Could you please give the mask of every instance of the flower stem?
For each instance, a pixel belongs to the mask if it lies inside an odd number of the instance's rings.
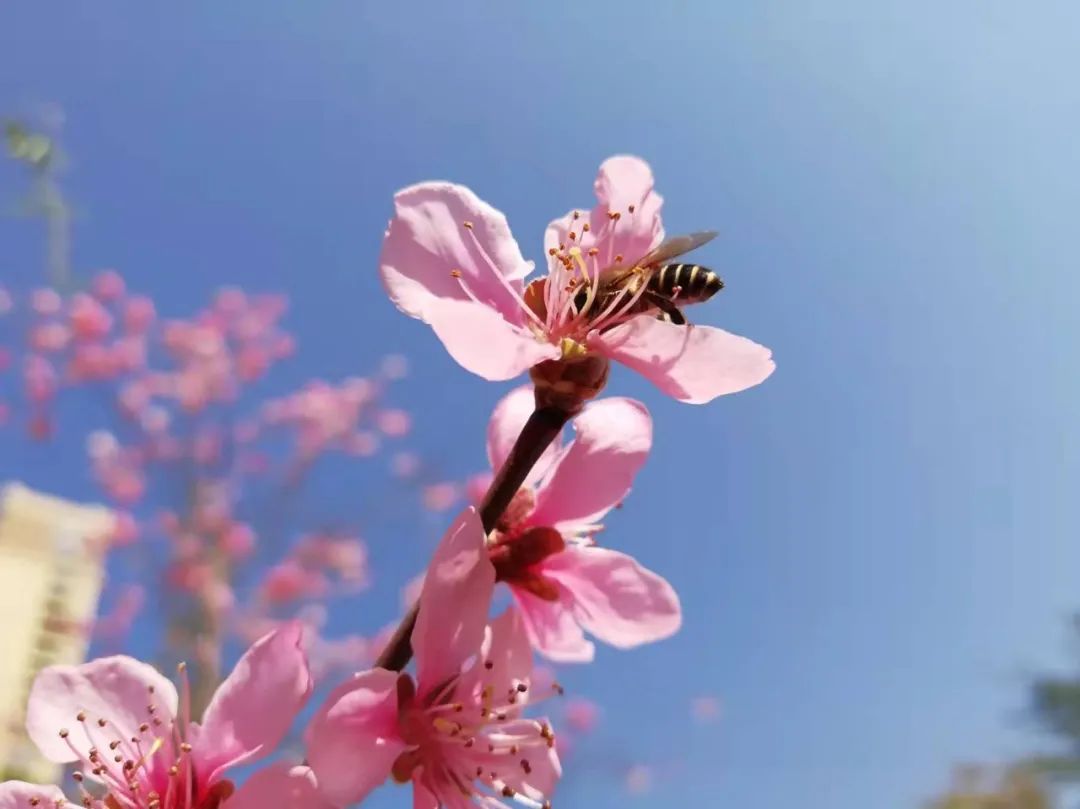
[[[558,406],[542,406],[535,409],[522,429],[509,454],[486,493],[478,510],[485,534],[492,530],[543,453],[557,436],[574,413]],[[377,667],[395,671],[403,670],[412,657],[411,636],[417,617],[417,605],[413,605],[397,628],[375,663]]]

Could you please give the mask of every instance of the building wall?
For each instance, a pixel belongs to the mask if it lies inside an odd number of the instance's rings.
[[[0,682],[0,776],[43,783],[56,782],[61,769],[39,757],[24,731],[26,698],[34,675],[43,667],[58,663],[76,663],[84,661],[88,643],[88,630],[95,615],[103,579],[103,562],[96,549],[112,527],[112,514],[103,507],[81,505],[35,492],[20,484],[9,484],[0,491]]]

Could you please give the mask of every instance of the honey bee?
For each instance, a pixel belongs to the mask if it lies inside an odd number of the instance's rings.
[[[678,325],[686,325],[687,321],[681,310],[682,306],[706,301],[722,289],[724,284],[720,277],[712,270],[697,264],[671,263],[672,260],[709,242],[718,234],[714,231],[703,231],[669,238],[635,262],[628,264],[616,264],[601,271],[595,284],[592,303],[589,304],[590,288],[584,287],[575,294],[574,305],[579,312],[589,305],[591,311],[602,312],[608,304],[621,294],[631,301],[636,296],[634,304],[623,311],[624,316],[656,311],[657,318]]]

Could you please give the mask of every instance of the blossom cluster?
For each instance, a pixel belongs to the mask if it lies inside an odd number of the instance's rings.
[[[107,809],[242,809],[247,806],[344,807],[361,801],[387,780],[411,786],[414,808],[548,807],[562,771],[560,743],[552,722],[534,709],[562,689],[534,667],[534,655],[562,664],[592,661],[596,641],[627,650],[677,633],[683,616],[673,585],[629,555],[599,541],[606,516],[626,498],[653,445],[653,422],[645,405],[624,397],[600,398],[611,360],[623,363],[678,400],[699,403],[761,383],[774,369],[768,349],[714,327],[677,322],[642,301],[656,267],[647,259],[666,241],[650,167],[636,158],[614,157],[603,163],[595,186],[598,202],[591,212],[572,211],[547,227],[548,272],[534,280],[503,216],[462,186],[428,182],[399,192],[379,263],[390,298],[403,311],[429,324],[455,360],[483,378],[504,381],[529,371],[531,384],[513,390],[495,405],[485,443],[492,475],[474,479],[474,503],[458,514],[433,553],[412,608],[373,665],[335,686],[307,722],[303,764],[272,763],[236,789],[227,772],[274,752],[314,687],[299,624],[287,622],[256,641],[215,693],[199,722],[194,721],[183,675],[180,691],[150,667],[129,658],[104,658],[76,667],[52,667],[39,674],[30,699],[28,730],[44,755],[57,762],[77,762],[82,805]],[[262,599],[282,602],[330,585],[323,568],[334,568],[338,581],[363,586],[364,555],[340,536],[310,536],[263,581]],[[351,446],[349,418],[298,425],[299,457],[327,445]],[[0,786],[0,806],[20,809],[65,801],[57,789],[10,782]],[[301,391],[339,413],[363,401],[364,387]],[[269,407],[271,423],[311,410],[286,399]],[[585,728],[595,721],[595,710],[584,702],[565,714],[567,723]],[[491,606],[500,587],[509,594],[509,606],[493,618]],[[621,264],[632,281],[612,288],[612,268]],[[404,416],[389,415],[386,433],[403,427]]]

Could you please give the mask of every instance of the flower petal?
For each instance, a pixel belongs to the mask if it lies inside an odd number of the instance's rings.
[[[424,696],[430,689],[439,687],[449,679],[460,674],[463,664],[477,652],[483,639],[495,580],[495,571],[486,551],[484,530],[475,509],[470,507],[462,512],[440,542],[428,568],[420,598],[418,618],[411,638],[417,661],[419,695]]]
[[[510,323],[497,311],[480,303],[444,299],[431,302],[426,308],[425,318],[452,357],[467,370],[490,381],[500,381],[515,378],[541,361],[559,357],[559,350],[551,344],[539,341],[528,331]]]
[[[589,231],[583,231],[584,219],[574,217],[573,213],[551,223],[545,234],[545,250],[576,244],[585,252],[595,246],[602,266],[609,266],[617,255],[622,255],[627,263],[639,259],[663,240],[664,230],[660,213],[664,199],[653,190],[654,181],[650,166],[640,158],[629,156],[613,156],[601,165],[594,186],[598,203],[588,216]],[[615,219],[610,214],[619,214]]]
[[[480,694],[485,687],[491,687],[494,693],[503,694],[513,693],[519,685],[529,686],[533,666],[532,651],[519,609],[509,607],[487,627],[476,666],[462,678],[459,694],[463,691],[474,695],[477,705],[481,702]],[[527,700],[527,691],[525,696],[519,698],[517,703],[523,707]]]
[[[202,770],[211,773],[210,779],[215,780],[225,768],[261,757],[273,751],[289,730],[297,714],[311,694],[313,683],[302,646],[303,629],[299,622],[290,622],[256,641],[241,658],[227,678],[219,686],[205,712],[194,755]]]
[[[173,684],[151,666],[126,656],[115,656],[97,659],[77,666],[51,666],[41,671],[34,680],[28,701],[26,727],[31,739],[46,758],[59,763],[88,759],[90,748],[95,746],[83,726],[95,729],[98,718],[108,722],[110,736],[125,739],[140,735],[140,725],[151,720],[150,705],[156,717],[167,723],[175,717],[178,703],[177,693]],[[77,718],[80,712],[85,712],[85,722],[81,724]],[[68,730],[67,739],[61,738],[60,730]]]
[[[618,648],[629,648],[669,637],[681,627],[681,607],[675,591],[665,579],[641,566],[630,556],[603,547],[571,547],[544,562],[544,575],[557,581],[572,597],[574,615],[583,627],[599,639]]]
[[[406,188],[395,194],[395,214],[387,230],[380,259],[380,272],[390,297],[401,310],[426,321],[429,305],[444,299],[467,300],[466,286],[474,298],[498,311],[512,323],[519,324],[523,315],[512,289],[520,296],[523,279],[533,267],[523,257],[503,214],[481,200],[467,187],[445,182],[426,182]]]
[[[697,325],[689,326],[678,325],[646,316],[639,316],[606,332],[589,336],[589,346],[642,374],[666,393],[681,401],[692,403],[705,403],[721,395],[738,392],[763,382],[775,369],[770,350],[746,338],[713,327]]]
[[[572,532],[574,526],[584,526],[600,519],[626,496],[637,473],[647,457],[652,445],[652,425],[650,415],[643,404],[628,398],[609,398],[590,403],[573,422],[575,437],[558,457],[548,475],[538,488],[536,508],[529,520],[530,524],[548,526]]]
[[[325,798],[319,790],[316,778],[310,767],[293,765],[279,761],[252,774],[226,802],[228,809],[266,809],[271,806],[277,809],[335,809],[336,805]]]
[[[308,730],[308,762],[318,779],[320,790],[325,797],[339,806],[361,801],[387,778],[394,761],[406,747],[397,730],[397,673],[381,669],[374,669],[356,675],[333,691],[317,712]]]
[[[55,806],[59,807],[67,804],[60,789],[53,785],[38,785],[14,780],[0,783],[0,809],[44,809]]]
[[[593,659],[595,651],[594,645],[586,639],[583,631],[570,609],[570,598],[564,594],[566,601],[547,601],[511,584],[511,592],[521,615],[524,628],[531,645],[538,653],[553,661],[578,663],[589,662]]]
[[[508,394],[496,405],[490,420],[487,433],[487,452],[492,471],[498,471],[504,463],[525,424],[535,408],[535,397],[533,385],[525,385],[515,389]],[[561,442],[557,437],[536,463],[526,479],[525,485],[531,485],[547,471],[555,457]]]
[[[438,798],[423,785],[419,779],[413,779],[413,809],[439,809]]]
[[[502,780],[518,792],[535,801],[543,803],[545,799],[550,798],[562,773],[561,764],[555,747],[545,747],[539,748],[531,748],[527,754],[523,753],[523,758],[527,758],[530,765],[528,773],[523,769],[509,768],[499,774]],[[537,721],[550,727],[550,722],[544,717],[536,719],[525,719],[513,720],[499,726],[500,732],[491,733],[486,735],[488,742],[504,748],[514,742],[514,738],[534,734]]]

